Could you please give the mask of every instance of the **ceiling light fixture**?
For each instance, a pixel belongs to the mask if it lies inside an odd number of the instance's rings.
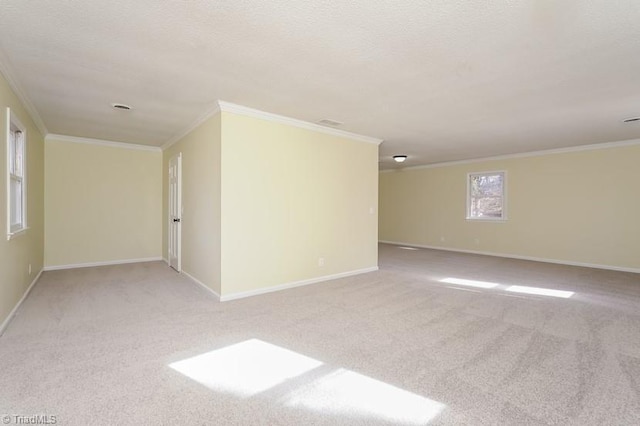
[[[622,120],[624,122],[622,123],[627,123],[640,121],[640,116],[638,117],[633,117]]]
[[[407,156],[405,155],[394,155],[393,158],[396,162],[400,163],[404,162],[407,158]]]
[[[125,104],[117,103],[112,103],[111,106],[115,109],[121,110],[125,110],[127,111],[132,109],[131,106]]]

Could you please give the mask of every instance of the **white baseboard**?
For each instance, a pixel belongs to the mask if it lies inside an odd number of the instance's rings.
[[[80,268],[102,266],[117,265],[122,264],[137,263],[157,261],[161,261],[164,259],[161,257],[152,257],[150,258],[128,259],[117,260],[113,261],[95,262],[76,264],[61,265],[45,266],[43,271],[49,271]]]
[[[336,274],[323,276],[304,280],[287,283],[266,288],[229,294],[220,297],[221,302],[259,295],[283,290],[307,285],[340,278],[376,271],[378,270],[378,266],[345,272]]]
[[[30,292],[33,287],[39,279],[45,269],[41,269],[40,271],[34,279],[26,290],[21,298],[17,303],[9,314],[5,319],[0,327],[0,336],[3,334],[10,322],[13,318],[15,314]]]
[[[219,300],[220,300],[220,295],[212,289],[203,283],[199,280],[188,273],[182,269],[181,273],[206,290],[212,294]]]
[[[463,253],[483,255],[539,262],[558,264],[573,266],[592,268],[625,272],[640,273],[640,269],[636,268],[622,267],[610,265],[595,264],[555,259],[543,258],[510,254],[471,250],[459,249],[437,246],[422,245],[418,244],[384,240],[380,240],[379,243],[397,245],[411,247],[430,249]]]

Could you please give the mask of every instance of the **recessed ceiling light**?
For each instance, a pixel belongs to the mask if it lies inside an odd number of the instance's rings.
[[[112,103],[111,105],[114,109],[123,110],[130,110],[132,109],[131,106],[125,104],[117,103]]]
[[[404,162],[407,158],[407,156],[405,155],[394,155],[393,158],[396,162],[400,163]]]
[[[640,121],[640,117],[633,117],[629,118],[623,120],[622,119],[623,123],[627,123]]]
[[[335,120],[327,119],[323,119],[319,121],[318,124],[330,126],[335,127],[342,125],[343,123]]]

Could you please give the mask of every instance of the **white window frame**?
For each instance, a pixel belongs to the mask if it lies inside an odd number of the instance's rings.
[[[467,184],[466,207],[466,219],[471,221],[494,222],[505,222],[507,219],[507,174],[506,170],[497,170],[499,171],[473,172],[467,174]],[[472,177],[479,176],[490,176],[492,175],[502,175],[502,213],[501,217],[476,217],[471,215],[472,198],[471,189],[471,183]]]
[[[6,162],[7,172],[6,176],[7,208],[7,239],[10,240],[15,237],[24,233],[28,229],[27,222],[27,139],[26,128],[9,108],[6,109]],[[12,210],[15,206],[16,202],[11,193],[11,184],[16,181],[20,181],[20,198],[21,206],[19,220],[12,224]],[[14,138],[16,134],[22,139],[21,144],[17,144]],[[14,170],[11,169],[12,159],[14,163]],[[18,152],[18,147],[21,147],[22,152]],[[16,161],[21,161],[18,166]],[[21,173],[16,173],[17,169]]]

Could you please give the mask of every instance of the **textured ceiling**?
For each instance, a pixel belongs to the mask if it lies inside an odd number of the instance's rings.
[[[405,166],[640,138],[640,123],[622,124],[621,119],[640,114],[640,8],[638,0],[524,0],[520,1],[382,0],[323,1],[247,0],[213,1],[95,0],[1,0],[0,5],[0,58],[3,70],[33,106],[50,133],[161,146],[213,108],[218,99],[311,122],[327,118],[345,123],[339,129],[385,139],[380,149],[382,168],[394,167],[390,155],[409,154]],[[111,109],[111,102],[127,103],[135,108],[128,113]]]

